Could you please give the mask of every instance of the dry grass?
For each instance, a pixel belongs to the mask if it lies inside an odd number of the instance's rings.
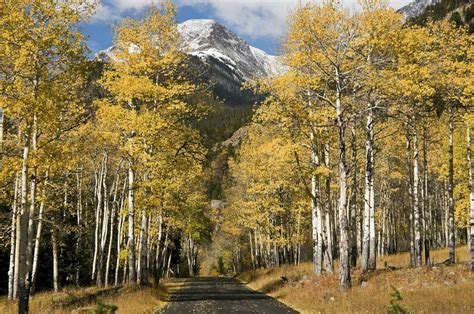
[[[393,286],[399,290],[403,299],[399,304],[411,313],[474,313],[474,274],[467,271],[466,263],[467,257],[466,247],[459,247],[457,253],[460,263],[454,266],[423,267],[416,269],[408,269],[409,255],[405,253],[378,258],[378,270],[363,278],[357,269],[352,272],[353,288],[347,292],[339,292],[337,275],[325,275],[319,277],[312,275],[312,263],[305,263],[299,266],[285,266],[273,269],[244,273],[239,278],[245,282],[250,281],[249,286],[255,290],[259,290],[279,299],[290,306],[304,313],[386,313],[389,304]],[[447,250],[433,251],[432,256],[436,264],[445,260],[447,256]],[[281,276],[289,278],[287,283],[282,283]]]
[[[65,289],[57,293],[50,292],[38,293],[30,299],[30,313],[87,313],[93,311],[97,305],[96,301],[98,297],[105,304],[118,306],[116,313],[153,313],[166,305],[167,291],[161,284],[159,288],[155,288],[151,287],[141,288],[137,286],[127,286],[112,290],[105,293],[99,293],[104,290],[98,288],[72,289]],[[16,313],[18,305],[14,302],[9,302],[4,298],[0,300],[0,313],[11,314]]]

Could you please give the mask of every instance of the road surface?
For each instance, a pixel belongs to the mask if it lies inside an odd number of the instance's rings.
[[[272,314],[287,313],[299,313],[273,298],[261,293],[252,290],[248,288],[234,279],[228,278],[204,277],[200,278],[185,279],[168,282],[166,285],[171,294],[170,302],[159,313],[171,314],[178,313],[266,313]]]

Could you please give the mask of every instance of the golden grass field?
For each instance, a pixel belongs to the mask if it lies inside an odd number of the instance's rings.
[[[318,277],[313,275],[311,262],[298,265],[287,265],[276,268],[244,272],[237,277],[251,288],[269,294],[302,313],[388,313],[393,285],[400,293],[403,299],[397,303],[410,313],[474,313],[474,273],[467,271],[467,250],[465,246],[456,249],[458,264],[451,266],[409,268],[409,254],[405,253],[378,257],[378,270],[362,278],[357,268],[351,272],[353,288],[346,292],[341,292],[338,288],[337,274],[328,274]],[[167,286],[166,282],[158,288],[131,286],[126,286],[100,297],[105,304],[112,304],[118,307],[117,313],[152,313],[164,307],[169,293],[166,287],[171,287],[171,290],[179,289],[179,281],[174,281]],[[88,313],[97,308],[96,295],[101,292],[100,288],[64,289],[57,293],[49,292],[38,293],[30,299],[30,313]],[[4,296],[0,301],[0,314],[16,313],[16,303],[7,301]],[[436,263],[444,261],[448,255],[446,250],[432,251],[432,261]],[[281,276],[287,277],[288,282],[282,283]]]
[[[303,313],[387,313],[393,286],[401,293],[402,301],[397,302],[401,307],[411,313],[474,313],[474,274],[467,271],[467,247],[458,247],[456,251],[459,262],[453,266],[421,267],[416,269],[408,268],[409,262],[409,254],[405,253],[379,257],[377,271],[362,279],[358,270],[351,271],[353,287],[350,291],[344,292],[339,291],[337,274],[318,277],[312,274],[312,263],[305,263],[298,266],[288,265],[272,269],[262,269],[255,271],[243,273],[239,277],[242,281],[247,282],[250,288],[267,293]],[[432,251],[432,259],[436,264],[447,259],[448,254],[446,250]],[[287,283],[282,283],[281,276],[289,278]]]
[[[58,313],[93,313],[97,309],[96,294],[101,289],[97,288],[84,288],[80,289],[64,289],[56,293],[50,292],[38,293],[30,299],[30,313]],[[125,286],[114,293],[110,293],[101,297],[100,298],[104,304],[112,304],[118,307],[116,313],[153,313],[157,310],[163,307],[167,303],[161,300],[166,299],[167,292],[160,284],[160,288],[155,288],[151,287],[141,288],[137,286]],[[8,302],[5,297],[0,300],[0,313],[4,314],[17,313],[17,306],[15,302]]]

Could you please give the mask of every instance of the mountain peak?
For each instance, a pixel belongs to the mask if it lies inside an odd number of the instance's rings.
[[[238,76],[242,80],[249,80],[258,76],[278,74],[282,72],[282,67],[275,56],[272,56],[259,49],[252,47],[244,40],[223,25],[213,20],[207,19],[192,19],[179,24],[178,29],[183,39],[184,45],[191,55],[197,56],[204,61],[209,61],[211,58],[224,64]]]
[[[195,61],[206,65],[206,74],[209,80],[215,82],[218,89],[224,90],[227,98],[229,93],[237,95],[237,99],[241,94],[241,84],[246,81],[252,80],[259,77],[280,74],[286,71],[285,67],[281,63],[278,57],[268,54],[262,50],[251,46],[244,40],[223,25],[211,19],[192,19],[178,24],[178,31],[182,37],[183,50],[188,54],[192,56]],[[116,60],[114,52],[115,48],[111,47],[106,50],[97,53],[96,58],[102,61]]]

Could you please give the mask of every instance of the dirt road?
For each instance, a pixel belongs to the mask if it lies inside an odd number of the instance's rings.
[[[229,278],[223,278],[205,277],[203,278],[198,278],[178,280],[167,283],[168,290],[172,293],[170,303],[160,312],[165,314],[178,313],[267,313],[271,314],[286,313],[299,313],[278,301],[264,294],[251,290],[236,280]]]

